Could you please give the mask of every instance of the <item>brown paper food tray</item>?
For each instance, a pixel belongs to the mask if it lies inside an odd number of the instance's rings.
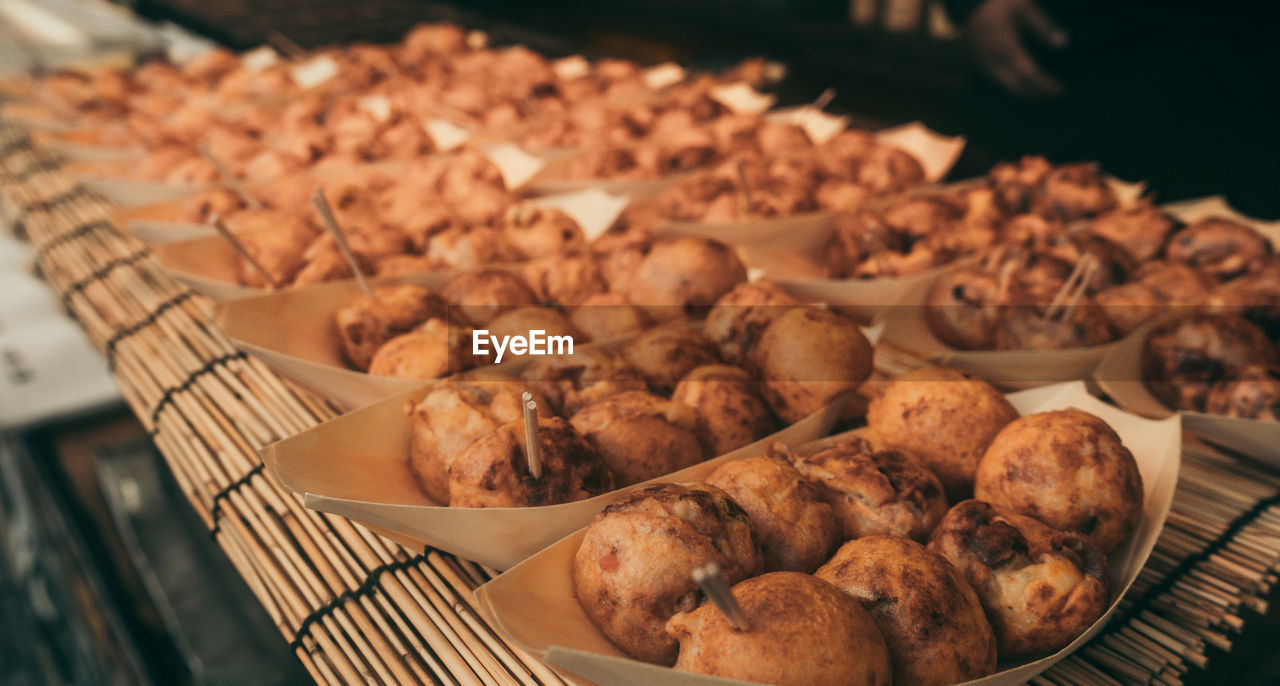
[[[511,643],[555,666],[573,672],[603,686],[662,683],[677,686],[705,686],[743,682],[679,671],[628,659],[602,635],[582,610],[574,594],[571,573],[572,558],[586,530],[580,529],[478,589],[475,594],[481,611],[491,625]],[[1167,518],[1175,490],[1180,463],[1181,431],[1177,418],[1155,421],[1131,415],[1089,396],[1083,383],[1075,382],[1015,393],[1007,396],[1021,414],[1074,407],[1096,414],[1110,423],[1135,456],[1144,482],[1144,507],[1135,532],[1109,558],[1116,593],[1106,614],[1066,648],[1037,660],[999,664],[1000,672],[968,683],[989,686],[1011,686],[1025,682],[1080,647],[1103,628],[1144,565]]]
[[[462,508],[437,505],[420,491],[408,467],[411,421],[405,413],[406,404],[422,398],[425,388],[397,395],[347,414],[262,449],[263,462],[279,483],[304,497],[309,508],[366,522],[423,545],[431,546],[498,569],[506,569],[584,525],[604,506],[637,486],[627,487],[585,500],[557,505],[522,508]],[[696,479],[724,461],[757,453],[776,440],[800,444],[827,434],[843,410],[843,399],[827,406],[803,420],[750,445],[663,478]]]

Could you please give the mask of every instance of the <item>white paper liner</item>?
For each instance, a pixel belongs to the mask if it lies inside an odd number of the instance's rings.
[[[404,411],[406,403],[418,399],[425,391],[416,389],[344,415],[262,449],[263,462],[279,483],[303,497],[308,508],[365,522],[427,546],[431,546],[498,569],[506,569],[584,525],[610,502],[641,485],[631,486],[578,502],[527,508],[469,508],[438,506],[419,490],[407,465],[411,424]],[[776,439],[799,444],[826,435],[844,407],[842,402],[835,402],[801,421],[751,445],[659,479],[689,480],[699,478],[724,461],[759,453]]]
[[[432,141],[438,151],[445,152],[455,150],[467,142],[472,134],[471,130],[446,119],[435,117],[423,119],[422,125],[425,132]]]
[[[740,82],[713,86],[709,92],[710,97],[718,102],[734,113],[741,114],[761,114],[770,109],[776,101],[776,96],[760,93],[746,83]]]
[[[849,127],[850,121],[848,116],[830,114],[811,105],[779,109],[767,115],[766,119],[774,122],[795,124],[803,129],[811,141],[816,145],[821,145]]]
[[[318,55],[290,67],[289,76],[300,89],[307,90],[314,88],[332,79],[340,73],[340,66],[332,56],[326,55]]]
[[[574,594],[571,573],[573,557],[586,531],[582,528],[475,591],[481,613],[502,636],[515,645],[555,666],[569,670],[602,686],[654,684],[702,686],[743,682],[694,674],[628,659],[600,633],[582,610]],[[1085,644],[1104,627],[1149,557],[1170,510],[1181,460],[1181,431],[1177,417],[1155,422],[1129,414],[1089,396],[1082,382],[1074,382],[1010,394],[1009,399],[1022,415],[1074,407],[1094,414],[1109,422],[1133,453],[1144,482],[1144,507],[1135,532],[1109,556],[1115,594],[1107,613],[1068,646],[1053,654],[1036,660],[999,664],[1001,672],[967,683],[988,686],[1011,686],[1024,683]]]
[[[1255,419],[1235,418],[1199,412],[1171,410],[1151,394],[1143,381],[1142,358],[1146,340],[1152,329],[1178,317],[1179,313],[1172,313],[1146,322],[1119,342],[1097,367],[1093,376],[1100,389],[1122,408],[1139,415],[1156,418],[1164,418],[1176,415],[1181,417],[1184,428],[1214,444],[1246,455],[1271,465],[1280,467],[1280,423]]]
[[[642,74],[642,79],[646,87],[652,90],[659,90],[683,81],[687,76],[686,70],[679,65],[671,62],[667,62],[647,68]]]
[[[1275,251],[1280,251],[1280,220],[1266,221],[1244,215],[1229,205],[1225,197],[1218,195],[1165,204],[1160,207],[1184,223],[1192,223],[1205,219],[1217,217],[1226,219],[1249,226],[1268,239]]]
[[[77,180],[90,190],[102,196],[112,203],[124,207],[135,207],[163,203],[180,199],[196,193],[217,188],[215,184],[176,184],[158,181],[90,176],[80,176]]]

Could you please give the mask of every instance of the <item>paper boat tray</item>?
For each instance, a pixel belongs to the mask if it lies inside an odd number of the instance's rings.
[[[1143,325],[1122,340],[1098,366],[1093,376],[1099,387],[1119,406],[1131,412],[1144,416],[1158,418],[1180,416],[1186,429],[1217,445],[1249,456],[1273,466],[1280,467],[1280,422],[1222,416],[1199,412],[1172,410],[1152,395],[1143,381],[1142,368],[1142,357],[1147,337],[1153,328],[1178,316],[1172,313]]]
[[[508,641],[554,666],[602,686],[660,684],[675,686],[706,686],[744,682],[679,671],[627,658],[600,633],[582,610],[574,594],[571,573],[572,559],[586,529],[580,529],[478,589],[475,594],[482,614]],[[986,686],[1011,686],[1025,682],[1082,646],[1103,628],[1144,565],[1168,516],[1180,467],[1181,431],[1177,417],[1159,421],[1134,416],[1089,396],[1082,382],[1074,382],[1015,393],[1007,396],[1021,414],[1075,407],[1095,414],[1108,421],[1135,455],[1142,476],[1145,494],[1143,511],[1134,534],[1108,557],[1116,594],[1105,615],[1067,647],[1049,656],[1031,661],[999,664],[1000,672],[968,683]]]
[[[359,520],[425,546],[437,548],[498,569],[506,569],[587,524],[604,506],[638,486],[627,487],[581,501],[556,505],[522,508],[470,508],[439,506],[419,490],[408,466],[411,425],[404,408],[426,394],[423,388],[395,396],[329,421],[261,450],[264,463],[280,484],[304,497],[306,507]],[[843,410],[844,401],[836,401],[795,424],[750,445],[659,479],[689,480],[699,478],[724,461],[761,452],[765,446],[779,440],[797,445],[827,435]]]

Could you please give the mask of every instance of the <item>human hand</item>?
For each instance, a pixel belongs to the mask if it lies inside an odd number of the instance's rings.
[[[1039,6],[1034,0],[985,0],[971,14],[966,25],[967,40],[979,66],[986,74],[1014,95],[1030,99],[1055,97],[1062,92],[1062,85],[1043,70],[1030,53],[1024,40],[1024,34],[1029,34],[1048,47],[1062,50],[1068,43],[1068,36]]]

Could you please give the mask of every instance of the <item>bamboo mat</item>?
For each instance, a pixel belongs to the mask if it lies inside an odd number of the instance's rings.
[[[105,357],[128,403],[151,434],[189,500],[317,683],[563,684],[562,680],[535,659],[504,643],[477,614],[471,591],[494,572],[436,550],[408,550],[344,518],[312,512],[265,476],[256,449],[337,415],[334,406],[280,378],[254,358],[238,352],[212,322],[210,302],[169,278],[141,245],[109,222],[109,206],[62,173],[57,158],[34,146],[25,130],[0,120],[0,212],[14,231],[36,247],[36,266]],[[1189,442],[1170,519],[1149,561],[1106,632],[1034,680],[1034,684],[1177,684],[1188,669],[1207,665],[1206,646],[1228,649],[1246,610],[1262,612],[1280,566],[1280,476]],[[888,352],[877,359],[882,370],[895,371],[916,363]]]

